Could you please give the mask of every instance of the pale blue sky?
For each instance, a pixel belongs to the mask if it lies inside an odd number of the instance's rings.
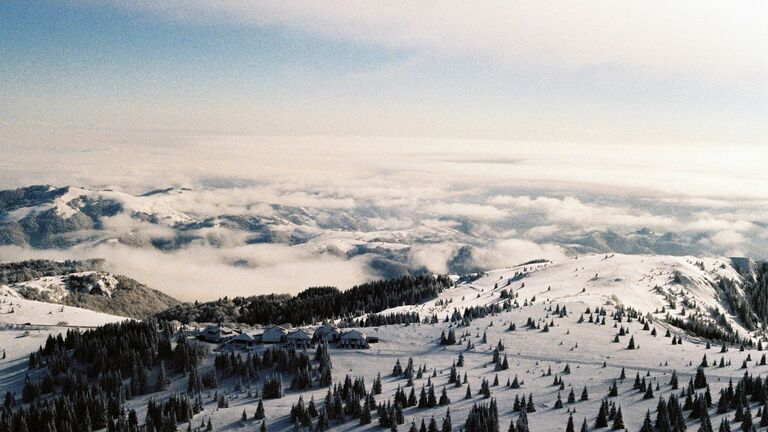
[[[756,2],[652,2],[630,7],[628,2],[554,2],[538,7],[536,2],[447,2],[434,9],[423,3],[322,1],[318,2],[111,1],[10,1],[0,3],[0,122],[9,125],[150,129],[289,135],[364,135],[604,141],[703,142],[763,143],[768,126],[768,57],[765,3]]]

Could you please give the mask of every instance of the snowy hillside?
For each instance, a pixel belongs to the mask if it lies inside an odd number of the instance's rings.
[[[717,288],[719,278],[740,282],[740,277],[727,259],[659,256],[585,255],[556,262],[540,260],[488,272],[473,282],[461,282],[424,304],[395,307],[376,315],[418,312],[421,323],[356,328],[370,338],[369,349],[343,349],[332,343],[328,346],[334,384],[363,377],[368,392],[381,375],[381,391],[373,395],[376,403],[394,402],[402,388],[406,396],[413,390],[417,406],[401,405],[403,423],[397,426],[401,431],[435,418],[440,429],[449,409],[454,432],[463,428],[474,406],[495,401],[501,431],[522,418],[514,400],[526,399],[527,419],[530,431],[563,431],[571,413],[577,428],[586,420],[587,430],[640,429],[647,411],[655,424],[659,399],[678,398],[688,430],[699,429],[702,413],[691,416],[696,397],[713,399],[706,418],[716,426],[726,417],[735,431],[741,424],[734,421],[734,406],[727,405],[720,414],[714,408],[730,380],[736,382],[748,373],[758,376],[768,375],[768,366],[757,337],[740,343],[711,342],[666,322],[675,317],[708,320],[717,311],[742,338],[749,334],[736,317],[729,314]],[[194,373],[205,377],[217,370],[213,385],[208,377],[198,384],[187,374],[171,369],[172,359],[165,361],[169,380],[161,391],[152,386],[126,401],[126,409],[135,410],[140,423],[144,423],[150,398],[165,402],[171,394],[202,386],[200,405],[189,422],[194,430],[239,430],[253,430],[262,427],[262,420],[253,420],[261,403],[265,413],[264,425],[271,431],[309,430],[300,422],[309,422],[316,430],[321,423],[331,430],[381,430],[381,413],[372,412],[370,425],[359,417],[360,400],[344,399],[338,403],[350,412],[324,421],[313,415],[291,422],[292,407],[302,398],[305,408],[312,399],[318,412],[335,412],[324,401],[329,390],[310,374],[311,387],[296,389],[296,376],[286,364],[280,373],[270,365],[251,370],[251,359],[237,368],[223,366],[217,352],[224,351],[228,362],[242,362],[257,355],[266,359],[265,352],[289,354],[281,345],[256,344],[247,352],[232,345],[198,342],[212,351],[202,357]],[[8,298],[1,309],[20,304],[13,315],[56,322],[58,307]],[[599,427],[598,413],[604,400],[611,411],[621,408],[623,424],[612,414],[606,428]],[[267,398],[267,378],[282,375],[283,397]],[[422,389],[447,396],[442,401],[418,406]],[[705,358],[707,365],[702,370],[708,384],[686,390]],[[405,369],[411,358],[415,369],[409,381],[406,372],[392,373],[398,362]],[[752,416],[758,416],[762,395],[748,404]],[[7,388],[21,388],[18,372],[7,380]],[[159,378],[158,363],[148,368],[149,383]],[[451,368],[455,366],[458,382],[453,382]],[[260,330],[243,328],[250,334],[260,335]],[[311,334],[318,326],[304,328]],[[321,367],[311,360],[311,368]]]
[[[679,315],[689,301],[688,315],[713,308],[726,312],[715,287],[718,278],[741,279],[726,259],[658,256],[586,255],[559,262],[538,262],[491,271],[479,279],[444,291],[438,298],[421,305],[396,307],[378,314],[417,312],[423,318],[436,314],[439,323],[384,326],[359,329],[380,339],[367,350],[331,349],[335,379],[341,382],[343,375],[362,376],[369,386],[379,373],[383,378],[383,391],[377,402],[393,398],[399,386],[410,392],[405,379],[390,376],[398,358],[404,366],[410,357],[416,366],[427,365],[423,379],[414,379],[416,395],[429,379],[439,394],[445,388],[451,404],[434,408],[405,408],[403,428],[435,418],[439,427],[449,407],[454,430],[462,426],[474,404],[488,401],[477,394],[484,379],[490,383],[491,397],[497,401],[502,430],[520,414],[512,411],[515,397],[532,397],[536,411],[528,414],[531,431],[564,431],[571,410],[578,428],[585,417],[592,431],[602,399],[621,405],[626,428],[638,431],[648,409],[654,420],[658,396],[679,395],[668,384],[675,370],[683,389],[706,353],[711,364],[723,358],[726,367],[705,369],[715,402],[720,389],[744,375],[744,360],[753,374],[768,374],[768,366],[757,366],[762,354],[754,349],[741,352],[736,347],[721,355],[719,343],[705,350],[705,341],[663,322],[666,312]],[[239,422],[243,409],[251,416],[258,400],[243,398],[245,391],[232,393],[229,408],[203,411],[201,418],[211,419],[215,430],[256,426],[256,421]],[[292,430],[288,412],[301,393],[305,402],[324,400],[326,389],[300,393],[288,391],[283,399],[264,402],[270,430]],[[444,322],[456,310],[503,303],[502,291],[510,292],[519,307],[472,320],[467,328]],[[466,374],[472,390],[472,399],[466,400],[467,385],[448,384],[449,370],[462,354],[465,366],[457,368],[460,378]],[[497,343],[502,342],[510,369],[497,371],[492,360]],[[617,321],[611,317],[620,307],[636,309],[649,330],[638,319]],[[376,430],[380,427],[361,426],[353,419],[339,425],[331,424],[333,430]],[[651,387],[652,397],[645,399],[645,393],[632,387],[636,373]],[[458,337],[458,345],[439,345],[440,337],[453,329]],[[748,334],[732,315],[726,318],[742,335]],[[600,326],[599,307],[607,309],[607,323]],[[616,381],[619,397],[608,397],[609,387]],[[523,384],[517,389],[507,386],[516,378]],[[712,414],[711,422],[717,426],[723,416]],[[559,376],[563,381],[563,390],[552,382]],[[576,402],[567,403],[569,392],[574,391]],[[631,337],[638,349],[626,349]],[[564,408],[556,408],[558,395],[562,398]],[[529,318],[538,328],[525,328]],[[580,400],[586,387],[589,400]],[[698,421],[693,420],[688,428],[698,428]],[[555,310],[568,310],[562,318]],[[677,303],[675,310],[670,307],[672,297]],[[623,368],[627,378],[618,380]],[[621,338],[619,327],[626,329]],[[598,316],[595,324],[590,315]]]
[[[86,328],[99,326],[109,323],[120,322],[128,318],[79,308],[23,299],[3,292],[0,296],[0,354],[0,382],[4,382],[2,391],[14,391],[18,393],[27,373],[28,356],[44,344],[49,335],[56,335],[74,328]]]
[[[38,260],[0,263],[0,294],[24,299],[78,307],[114,315],[127,316],[135,318],[144,318],[178,303],[175,299],[125,276],[112,274],[101,270],[104,260],[66,261]]]
[[[73,292],[111,297],[113,290],[117,288],[119,282],[114,276],[93,271],[87,271],[55,276],[47,276],[31,280],[0,286],[0,290],[7,293],[14,292],[23,298],[36,299],[52,303],[60,303]]]
[[[705,313],[716,310],[725,315],[728,322],[745,336],[748,332],[734,317],[729,315],[721,294],[716,291],[716,283],[722,278],[736,282],[737,286],[743,282],[742,278],[727,258],[705,258],[647,255],[589,254],[570,258],[560,262],[545,262],[519,265],[485,272],[485,276],[469,283],[461,283],[455,288],[444,292],[439,298],[422,305],[394,308],[382,313],[415,311],[421,314],[438,314],[442,320],[456,308],[490,305],[502,301],[501,292],[505,290],[516,295],[518,303],[522,304],[522,299],[536,299],[536,303],[549,302],[566,304],[572,303],[593,307],[607,305],[631,307],[645,313],[654,313],[664,308],[675,314],[670,308],[670,300],[674,300],[678,313],[686,308]]]
[[[30,324],[34,326],[71,327],[93,327],[112,322],[118,322],[129,318],[93,311],[86,309],[31,300],[0,294],[0,326]]]

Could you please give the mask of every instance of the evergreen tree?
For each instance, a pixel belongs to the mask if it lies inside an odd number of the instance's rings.
[[[259,400],[254,417],[255,420],[263,420],[265,417],[265,412],[262,400]]]
[[[452,432],[452,422],[450,413],[450,409],[448,408],[446,412],[446,416],[443,419],[442,427],[441,432]]]
[[[701,423],[699,428],[699,432],[714,432],[712,426],[710,417],[705,403],[702,398],[700,403],[701,407],[700,412]]]
[[[718,431],[719,432],[731,432],[730,425],[729,421],[725,416],[721,421]]]
[[[650,413],[649,409],[646,413],[643,424],[640,430],[640,432],[654,432],[650,417]]]
[[[614,417],[614,420],[612,429],[615,430],[620,430],[625,428],[623,421],[623,417],[621,409],[621,407],[619,407]]]
[[[595,428],[603,428],[608,426],[608,412],[607,403],[604,401],[602,401],[595,422]]]
[[[631,336],[627,349],[632,350],[636,349],[636,345],[633,336]]]
[[[744,432],[753,432],[754,428],[752,416],[750,408],[747,406],[744,410],[741,422],[742,430]]]
[[[657,413],[655,425],[656,430],[660,432],[671,432],[671,423],[667,404],[662,397],[659,397],[659,401],[657,407]]]
[[[697,370],[693,383],[693,387],[696,389],[702,389],[707,387],[707,381],[703,368],[699,367]]]

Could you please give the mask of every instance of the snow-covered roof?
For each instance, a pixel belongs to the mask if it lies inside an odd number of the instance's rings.
[[[320,326],[315,329],[315,333],[318,334],[325,334],[333,332],[337,332],[336,333],[340,332],[339,328],[331,324],[325,324]]]
[[[231,341],[246,342],[251,342],[255,339],[254,338],[248,334],[244,332],[243,332],[232,338]]]
[[[366,334],[360,331],[356,330],[351,330],[349,331],[344,333],[341,337],[343,339],[367,339],[367,338]]]
[[[311,335],[305,330],[301,329],[297,329],[288,333],[287,338],[292,339],[311,339]]]
[[[277,325],[270,325],[265,328],[264,333],[268,332],[269,331],[278,331],[282,333],[287,333],[287,329],[284,328],[284,327]]]
[[[206,333],[219,333],[217,332],[226,333],[230,333],[233,331],[232,330],[226,327],[224,327],[216,325],[208,325],[203,331]]]

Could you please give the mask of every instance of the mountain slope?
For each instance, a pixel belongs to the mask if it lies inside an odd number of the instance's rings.
[[[421,314],[437,314],[441,320],[455,309],[501,304],[504,300],[502,292],[506,291],[515,295],[517,304],[535,298],[537,303],[545,302],[564,303],[574,302],[595,308],[607,305],[625,307],[666,319],[682,318],[709,323],[730,334],[744,336],[755,330],[736,314],[732,302],[747,302],[748,296],[744,289],[745,281],[728,258],[714,257],[705,258],[649,255],[589,254],[577,256],[557,263],[549,262],[521,265],[485,272],[482,277],[444,292],[436,299],[418,306],[394,308],[382,313],[415,311]],[[732,290],[729,294],[721,288],[721,281],[727,281]]]
[[[308,388],[291,385],[296,375],[276,358],[290,359],[290,351],[275,345],[255,345],[252,352],[227,355],[205,349],[192,374],[168,368],[168,383],[126,400],[125,409],[134,409],[141,424],[147,416],[148,406],[186,393],[192,376],[219,373],[200,401],[199,411],[188,420],[194,426],[210,422],[213,430],[257,430],[263,421],[252,418],[262,404],[268,431],[289,431],[304,428],[291,420],[300,399],[305,407],[311,400],[320,411],[333,409],[324,398],[331,391],[330,404],[354,379],[362,378],[369,387],[380,377],[382,390],[374,396],[377,404],[395,403],[397,392],[443,391],[448,400],[441,404],[403,407],[401,431],[435,418],[439,425],[450,409],[453,431],[460,431],[476,406],[495,401],[501,431],[522,416],[514,407],[521,397],[530,403],[526,417],[531,431],[562,432],[571,414],[577,426],[586,421],[588,431],[611,429],[594,427],[603,401],[621,408],[626,430],[639,430],[647,411],[654,421],[659,398],[681,397],[681,420],[688,430],[698,430],[702,422],[692,411],[695,398],[711,397],[713,406],[706,410],[713,425],[726,419],[738,431],[733,405],[718,413],[716,406],[722,390],[746,376],[766,376],[768,367],[754,331],[744,345],[707,341],[666,321],[675,317],[709,320],[717,310],[725,324],[745,337],[749,333],[738,315],[730,313],[720,281],[733,280],[734,289],[746,298],[745,277],[725,258],[618,255],[584,255],[556,262],[538,260],[488,272],[442,290],[426,302],[399,306],[380,311],[378,315],[407,312],[420,314],[420,323],[366,326],[362,320],[345,324],[379,340],[367,349],[343,349],[330,345],[328,355],[332,361],[332,380],[339,388],[318,385],[315,377]],[[380,431],[381,413],[372,409],[372,424],[362,424],[358,417],[361,401],[345,397],[337,403],[348,408],[326,426],[328,431]],[[284,384],[280,399],[262,399],[266,377],[281,375]],[[754,392],[739,409],[758,420],[757,413],[764,405],[766,394]],[[21,388],[26,375],[18,370],[4,379],[2,390]],[[257,379],[245,360],[258,355],[260,359]],[[706,385],[687,388],[688,381],[704,373]],[[404,369],[409,363],[422,372],[395,373],[397,363]],[[161,374],[159,360],[146,372],[154,379]],[[454,333],[456,344],[442,344],[441,337]],[[450,381],[452,367],[460,379],[458,383]],[[178,357],[167,351],[167,365]],[[314,428],[320,420],[312,416],[308,421]],[[302,327],[312,332],[316,325]],[[40,378],[45,371],[35,371]]]
[[[110,314],[135,318],[143,318],[179,303],[171,297],[124,276],[110,274],[100,270],[102,262],[98,260],[60,262],[43,260],[34,260],[15,263],[0,263],[0,293],[7,296],[51,303],[73,306]]]

